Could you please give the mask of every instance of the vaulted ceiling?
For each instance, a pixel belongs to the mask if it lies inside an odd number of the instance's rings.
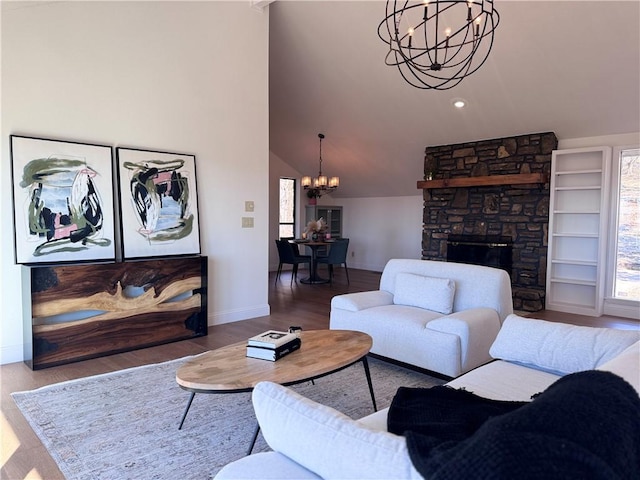
[[[416,181],[422,179],[424,147],[553,130],[560,139],[640,132],[640,1],[494,1],[500,17],[492,52],[482,68],[449,91],[420,90],[405,83],[396,68],[385,66],[386,45],[378,38],[377,28],[385,13],[385,1],[284,1],[270,3],[270,151],[300,172],[316,176],[318,168],[318,132],[327,135],[322,145],[323,173],[340,176],[341,186],[333,197],[360,197],[417,195]],[[459,96],[469,103],[462,111],[454,108],[450,102]]]

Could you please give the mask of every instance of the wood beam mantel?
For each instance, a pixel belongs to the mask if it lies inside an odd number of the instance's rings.
[[[448,188],[455,188],[502,185],[531,184],[544,184],[549,182],[549,175],[546,173],[527,173],[525,174],[515,174],[469,177],[462,177],[445,179],[427,180],[417,181],[417,189]]]

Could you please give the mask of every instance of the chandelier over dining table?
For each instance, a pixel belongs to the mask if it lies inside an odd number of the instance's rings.
[[[386,2],[386,12],[384,20],[378,25],[378,35],[390,47],[385,59],[386,65],[397,67],[404,79],[414,87],[425,89],[447,90],[452,88],[481,67],[487,59],[493,45],[494,31],[499,22],[499,15],[493,4],[493,0],[425,0],[420,2],[398,1],[390,1]]]
[[[311,197],[320,197],[335,190],[339,187],[339,177],[335,176],[331,177],[330,178],[322,173],[322,141],[325,137],[325,135],[319,132],[318,136],[320,144],[319,149],[319,172],[317,177],[305,176],[301,177],[301,184],[304,189],[305,190],[309,191]]]

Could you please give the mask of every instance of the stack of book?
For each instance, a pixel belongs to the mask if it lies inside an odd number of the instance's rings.
[[[297,334],[293,333],[270,330],[248,339],[246,356],[249,357],[275,361],[300,348],[301,341]]]

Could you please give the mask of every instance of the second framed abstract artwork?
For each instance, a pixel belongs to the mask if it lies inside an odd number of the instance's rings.
[[[199,220],[198,212],[195,155],[117,147],[121,232],[122,246],[124,259],[177,255],[193,255],[200,254]]]

